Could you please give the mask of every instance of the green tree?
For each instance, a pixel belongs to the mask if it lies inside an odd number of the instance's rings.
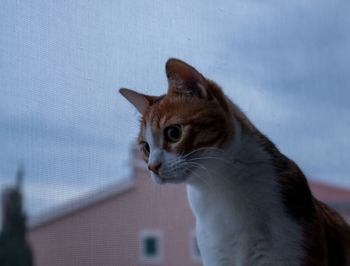
[[[22,199],[21,186],[23,175],[23,171],[21,167],[17,174],[17,186],[12,188],[8,188],[3,191],[2,200],[2,207],[3,215],[2,230],[0,234],[0,266],[33,266],[33,261],[31,249],[26,239],[26,217],[22,207]]]

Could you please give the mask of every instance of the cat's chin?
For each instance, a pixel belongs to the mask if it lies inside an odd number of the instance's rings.
[[[168,184],[175,184],[184,183],[187,179],[187,177],[183,177],[171,178],[162,177],[153,173],[151,173],[152,179],[156,184],[161,184],[159,185]]]

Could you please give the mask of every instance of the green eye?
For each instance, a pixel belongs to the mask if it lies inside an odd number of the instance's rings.
[[[180,140],[182,132],[181,131],[181,127],[178,125],[172,125],[174,126],[170,126],[165,129],[165,137],[167,141],[172,142],[176,142]]]
[[[142,148],[143,152],[146,157],[149,157],[150,152],[150,148],[148,143],[146,142],[142,144]]]

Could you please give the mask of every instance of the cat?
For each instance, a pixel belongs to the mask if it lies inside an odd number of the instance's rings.
[[[175,183],[185,183],[189,202],[196,219],[196,235],[204,266],[244,266],[269,265],[284,266],[337,266],[350,265],[350,228],[339,214],[314,197],[311,192],[304,174],[295,163],[280,152],[273,143],[252,124],[241,110],[227,97],[216,83],[206,78],[193,67],[180,60],[172,58],[166,62],[166,73],[169,83],[167,94],[160,96],[150,96],[126,89],[120,89],[120,93],[135,106],[141,115],[138,143],[154,182],[158,184]]]

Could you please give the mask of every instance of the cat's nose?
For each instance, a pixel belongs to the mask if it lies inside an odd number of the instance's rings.
[[[158,175],[159,174],[159,170],[162,164],[161,162],[156,162],[152,164],[150,164],[148,165],[148,169]]]

